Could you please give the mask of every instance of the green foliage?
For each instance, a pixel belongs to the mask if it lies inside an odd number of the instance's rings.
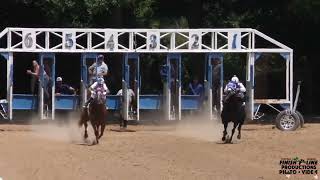
[[[65,27],[94,27],[97,23],[95,20],[96,16],[100,18],[110,16],[113,9],[120,6],[119,0],[47,0],[45,1],[34,1],[34,5],[42,10],[45,14],[47,18],[49,26],[50,25]]]

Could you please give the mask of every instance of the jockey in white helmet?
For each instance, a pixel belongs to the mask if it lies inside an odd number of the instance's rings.
[[[240,80],[238,78],[236,75],[234,75],[226,86],[224,90],[225,93],[230,90],[234,90],[242,93],[246,92],[246,89],[242,83],[238,81]]]
[[[246,89],[242,83],[240,82],[239,81],[238,77],[235,75],[234,75],[226,86],[224,90],[224,94],[225,93],[232,90],[233,92],[234,90],[237,94],[235,95],[240,98],[241,98],[241,99],[243,103],[243,105],[245,105],[245,101],[244,94],[246,91]]]
[[[97,91],[99,90],[102,91],[104,96],[105,96],[110,93],[110,92],[105,83],[103,77],[98,77],[96,82],[93,83],[89,88],[89,89],[91,92],[91,96],[87,102],[85,103],[84,108],[87,108],[88,104],[92,102],[92,101],[96,96],[97,95],[96,92]]]

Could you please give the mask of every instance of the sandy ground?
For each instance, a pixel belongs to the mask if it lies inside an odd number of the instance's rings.
[[[159,179],[163,180],[178,179],[184,180],[195,179],[199,180],[206,179],[211,180],[246,179],[288,179],[283,175],[279,175],[279,159],[284,158],[291,158],[297,156],[301,158],[316,158],[320,161],[320,124],[306,124],[305,128],[292,132],[281,132],[270,125],[244,125],[241,140],[235,139],[233,144],[225,144],[221,143],[222,126],[218,123],[198,121],[196,118],[193,122],[186,121],[177,125],[148,125],[128,126],[137,132],[118,132],[110,131],[111,127],[117,130],[118,126],[108,126],[104,136],[98,145],[93,146],[81,145],[81,131],[71,123],[67,125],[57,124],[27,125],[0,125],[0,176],[4,180],[63,180],[67,179],[82,180],[96,179],[121,180],[144,180]],[[315,179],[310,175],[294,175],[289,179]]]

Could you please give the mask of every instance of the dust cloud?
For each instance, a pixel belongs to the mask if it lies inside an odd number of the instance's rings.
[[[75,115],[66,114],[63,116],[59,117],[54,120],[46,120],[42,122],[38,119],[35,119],[31,121],[31,128],[34,133],[37,137],[46,139],[51,140],[64,142],[69,143],[73,143],[78,144],[85,143],[83,139],[84,130],[83,126],[81,129],[78,125],[78,120],[80,119],[74,116]],[[94,135],[93,130],[90,124],[88,124],[88,135],[89,133],[88,141],[91,141],[90,142],[94,139]]]
[[[212,120],[208,116],[199,114],[193,114],[185,117],[180,121],[178,123],[174,131],[169,134],[185,137],[194,138],[201,140],[215,142],[221,140],[223,128],[223,126],[218,117],[215,116]]]

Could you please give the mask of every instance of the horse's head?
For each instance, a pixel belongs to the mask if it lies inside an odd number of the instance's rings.
[[[229,103],[234,100],[238,100],[236,99],[242,100],[236,97],[236,96],[238,93],[236,89],[230,88],[225,92],[225,96],[223,102],[225,103]]]
[[[104,104],[106,100],[106,95],[102,88],[97,88],[95,91],[96,95],[94,101],[98,104]]]

